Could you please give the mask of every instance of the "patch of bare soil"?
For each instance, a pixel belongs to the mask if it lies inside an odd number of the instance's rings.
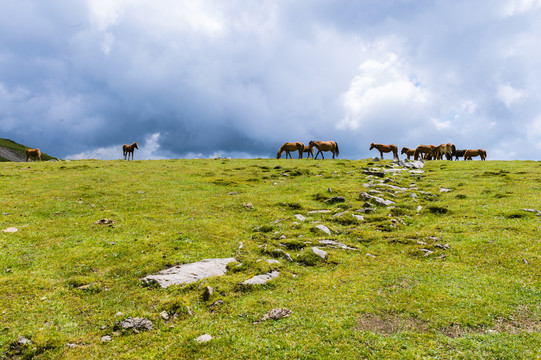
[[[376,315],[374,314],[363,314],[358,320],[358,330],[363,331],[370,331],[374,333],[386,336],[392,335],[401,332],[409,331],[410,332],[420,332],[418,333],[428,332],[428,327],[427,322],[419,319],[393,314]]]

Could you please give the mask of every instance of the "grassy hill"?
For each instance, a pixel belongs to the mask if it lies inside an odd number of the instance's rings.
[[[4,139],[0,138],[0,147],[2,147],[13,150],[25,156],[25,152],[29,147],[19,144],[9,139]],[[58,159],[42,152],[42,161],[52,160],[56,160]],[[4,158],[0,156],[0,162],[6,162],[11,160]]]
[[[132,359],[141,358],[229,359],[284,358],[322,359],[447,358],[472,359],[533,358],[541,356],[541,216],[521,209],[541,210],[541,162],[512,161],[426,162],[424,173],[386,172],[382,178],[364,173],[367,168],[393,170],[390,161],[379,162],[336,160],[262,160],[69,161],[36,163],[30,168],[14,162],[0,164],[0,354],[6,358]],[[174,265],[227,256],[236,258],[226,275],[164,289],[143,284],[138,279]],[[127,317],[142,317],[152,321],[152,331],[122,332],[116,325]],[[274,269],[281,275],[263,286],[245,286],[242,281]],[[290,317],[253,324],[272,308],[291,309]],[[380,206],[360,195],[365,193],[395,202],[390,206]],[[357,250],[345,250],[321,245],[320,240],[335,240]],[[311,252],[314,246],[328,253],[325,261]],[[205,344],[194,339],[206,333],[214,338]],[[331,231],[330,236],[315,228],[325,224]],[[115,221],[108,225],[95,224],[103,218]],[[207,285],[215,290],[210,297],[204,295]],[[267,259],[277,259],[280,264],[268,264]],[[12,226],[17,232],[2,232]]]

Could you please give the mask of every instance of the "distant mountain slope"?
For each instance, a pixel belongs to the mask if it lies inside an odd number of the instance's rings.
[[[26,161],[25,149],[26,151],[29,147],[17,143],[9,139],[0,139],[0,162],[4,161],[21,162]],[[42,156],[41,157],[43,161],[50,160],[56,160],[58,159],[42,152]]]

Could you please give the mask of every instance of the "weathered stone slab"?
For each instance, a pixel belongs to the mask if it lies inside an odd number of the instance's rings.
[[[150,282],[156,282],[163,288],[173,285],[180,284],[188,284],[208,277],[221,276],[226,273],[226,267],[228,263],[237,261],[235,258],[223,258],[219,259],[205,259],[199,262],[188,264],[179,265],[168,269],[163,270],[155,274],[149,275],[141,279],[141,281]]]
[[[9,227],[3,230],[2,231],[6,233],[13,233],[18,231],[18,229],[14,227]]]
[[[312,247],[311,249],[313,252],[315,254],[321,258],[326,260],[327,252],[316,247]]]
[[[306,221],[306,217],[304,217],[304,216],[300,214],[296,214],[295,217],[297,220],[302,221]]]
[[[319,243],[323,245],[335,248],[338,248],[346,250],[357,250],[357,249],[346,245],[342,243],[337,242],[332,240],[320,240]]]
[[[279,276],[279,272],[277,271],[272,271],[269,273],[265,274],[256,276],[243,282],[242,284],[245,285],[261,285],[266,283],[270,281]]]
[[[323,225],[316,225],[315,228],[329,235],[331,234],[331,232],[329,228],[327,226]]]
[[[372,200],[378,204],[381,205],[385,206],[389,206],[393,204],[395,204],[395,202],[371,195],[365,192],[363,192],[360,194],[360,198],[365,201]]]

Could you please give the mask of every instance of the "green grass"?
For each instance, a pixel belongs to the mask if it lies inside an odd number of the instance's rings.
[[[25,151],[31,147],[24,146],[9,139],[6,139],[0,138],[0,147],[4,147],[18,152],[24,155],[25,155]],[[42,152],[41,155],[42,161],[54,160],[58,159]],[[0,158],[0,162],[7,162],[8,160],[1,157]]]
[[[172,358],[300,359],[399,358],[470,359],[541,358],[541,217],[520,209],[527,208],[541,210],[541,163],[521,161],[427,162],[422,175],[387,175],[392,185],[411,190],[401,191],[383,185],[363,186],[381,180],[363,174],[363,168],[389,165],[388,160],[370,165],[364,160],[261,160],[70,161],[33,163],[31,168],[21,163],[0,164],[0,230],[15,226],[19,232],[0,234],[0,353],[4,358],[137,359]],[[233,264],[225,276],[165,289],[143,285],[138,279],[170,266],[218,257],[235,257],[241,265]],[[392,208],[378,206],[361,221],[351,216],[366,205],[358,194],[372,190],[382,191],[377,196],[397,202]],[[114,325],[128,316],[148,318],[153,324],[153,331],[136,334],[115,332]],[[241,287],[240,282],[274,268],[281,272],[278,278],[260,287]],[[275,306],[291,309],[293,314],[284,319],[252,324]],[[329,238],[359,249],[351,251],[319,246],[317,241]],[[327,250],[328,258],[324,261],[309,254],[311,245]],[[159,314],[163,311],[176,312],[179,317],[166,322]],[[193,340],[206,332],[214,339],[202,345]],[[272,250],[281,248],[295,260],[289,263]],[[314,227],[323,223],[334,232],[326,236]],[[116,221],[112,226],[93,224],[104,217]],[[19,335],[31,339],[31,345],[16,345]],[[278,256],[279,266],[258,261]],[[216,291],[208,300],[204,295],[206,285]],[[345,202],[325,201],[343,195]],[[103,335],[112,335],[111,342],[101,342]],[[295,213],[307,217],[305,222],[295,219]],[[332,212],[308,214],[313,210],[328,210]]]

